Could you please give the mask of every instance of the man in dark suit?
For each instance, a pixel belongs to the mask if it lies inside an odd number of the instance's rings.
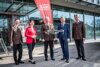
[[[45,61],[48,61],[48,54],[47,56],[48,45],[50,48],[50,52],[51,60],[53,60],[54,62],[55,58],[54,60],[54,55],[53,51],[54,43],[53,44],[55,34],[54,33],[54,28],[53,24],[50,24],[49,19],[49,17],[46,17],[45,19],[46,23],[43,24],[41,28],[41,34],[42,40],[44,43],[44,51]]]
[[[65,18],[63,17],[62,16],[60,20],[61,22],[58,26],[58,32],[57,36],[59,39],[61,45],[63,56],[64,57],[60,60],[66,60],[67,64],[69,61],[69,56],[68,43],[68,38],[70,38],[70,29],[68,28],[70,28],[69,24],[65,22]]]
[[[75,59],[81,59],[81,57],[83,61],[86,61],[84,51],[84,45],[83,47],[84,43],[83,44],[85,37],[85,29],[84,22],[80,21],[78,15],[74,15],[75,21],[72,26],[72,38],[74,39],[76,46],[78,54],[78,57]]]

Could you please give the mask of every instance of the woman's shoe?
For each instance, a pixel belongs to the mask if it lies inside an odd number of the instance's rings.
[[[36,61],[33,60],[29,60],[30,63],[35,64],[36,64]]]

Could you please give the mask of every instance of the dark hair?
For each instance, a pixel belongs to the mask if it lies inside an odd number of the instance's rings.
[[[29,19],[28,25],[29,24],[30,26],[31,21],[35,21],[33,19]]]
[[[19,18],[15,18],[15,22],[17,20],[21,20]]]
[[[79,15],[74,15],[74,17],[78,16]]]

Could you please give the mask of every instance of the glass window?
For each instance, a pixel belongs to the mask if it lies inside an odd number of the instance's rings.
[[[53,18],[58,18],[58,11],[57,10],[53,10]]]
[[[28,23],[29,18],[27,17],[29,16],[20,16],[21,23]]]
[[[59,11],[58,12],[58,18],[61,18],[62,16],[66,18],[69,18],[69,12]]]
[[[29,15],[29,17],[41,18],[40,12],[38,10],[34,12]]]
[[[66,18],[66,22],[70,23],[69,22],[68,19],[69,21],[69,14],[68,10],[70,10],[63,7],[56,7],[52,9],[55,9],[53,11],[53,15],[54,21],[55,29],[57,29],[57,25],[59,24],[60,20],[61,17],[65,17]]]
[[[96,35],[96,39],[100,38],[100,16],[96,16],[98,17],[95,17],[95,29]]]
[[[86,34],[86,38],[89,39],[93,38],[92,39],[95,37],[94,36],[94,17],[91,15],[86,15],[84,16],[85,22]]]
[[[12,4],[8,3],[4,3],[0,2],[0,11],[4,11]]]
[[[35,9],[37,7],[33,6],[35,5],[31,6],[27,4],[25,5],[21,8],[19,8],[21,9],[17,11],[22,14],[26,14],[31,11]]]
[[[17,9],[22,5],[17,3],[16,3],[14,4],[13,4],[9,10],[10,11],[16,11],[16,9]]]
[[[53,9],[53,18],[61,18],[62,17],[69,18],[69,10],[70,9],[59,6],[57,7],[58,6],[55,6],[51,9]]]
[[[98,4],[98,0],[94,0],[94,4]]]
[[[98,4],[100,5],[100,0],[98,0]]]

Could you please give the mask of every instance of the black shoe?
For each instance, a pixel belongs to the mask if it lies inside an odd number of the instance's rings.
[[[30,63],[35,64],[36,64],[36,61],[34,61]]]
[[[48,59],[45,59],[45,61],[48,61]]]
[[[76,59],[79,60],[77,59],[81,59],[81,57],[77,57]]]
[[[60,59],[63,60],[65,60],[65,58]]]
[[[36,61],[30,60],[29,61],[30,63],[35,64],[36,64]]]
[[[25,62],[22,61],[17,62],[23,64]]]
[[[19,65],[19,63],[17,62],[15,62],[15,65]]]
[[[55,59],[53,58],[50,60],[55,61]]]
[[[0,59],[1,60],[2,60],[1,56]]]
[[[69,63],[69,60],[65,59],[67,60],[64,62]]]
[[[31,62],[31,60],[27,61],[30,62]]]
[[[86,61],[86,59],[84,58],[81,59],[84,61]]]

